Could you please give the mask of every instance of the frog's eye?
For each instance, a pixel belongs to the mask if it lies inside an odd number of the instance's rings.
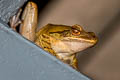
[[[76,29],[73,29],[72,32],[72,34],[76,36],[80,35],[80,31]]]

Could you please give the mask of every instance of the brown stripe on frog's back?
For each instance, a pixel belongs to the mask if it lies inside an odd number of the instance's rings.
[[[65,32],[68,32],[70,30],[63,30],[63,31],[51,32],[49,32],[49,34],[53,34],[56,33],[61,34]]]

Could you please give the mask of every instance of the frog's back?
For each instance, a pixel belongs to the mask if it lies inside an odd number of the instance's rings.
[[[65,26],[61,25],[51,24],[47,24],[47,25],[41,28],[37,33],[37,35],[46,34],[50,35],[48,34],[51,32],[61,32],[61,31],[70,29],[70,26],[63,25]]]

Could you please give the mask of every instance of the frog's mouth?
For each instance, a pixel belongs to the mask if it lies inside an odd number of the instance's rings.
[[[96,36],[93,32],[87,32],[85,33],[81,33],[80,35],[76,36],[68,37],[64,37],[63,40],[71,41],[72,42],[76,41],[77,42],[85,43],[89,43],[93,45],[94,45],[98,42],[98,38]]]
[[[87,48],[92,46],[96,44],[97,40],[97,37],[96,40],[88,40],[81,38],[77,39],[79,38],[75,38],[67,37],[61,40],[57,40],[56,42],[54,41],[51,45],[52,49],[57,53],[64,55],[64,56],[73,55],[73,54],[81,51],[87,49]]]
[[[89,43],[95,45],[98,41],[97,37],[88,39],[89,38],[74,38],[70,37],[66,37],[62,40],[65,41],[76,42],[85,43]]]
[[[88,48],[89,47],[90,47],[94,46],[97,42],[98,38],[97,40],[97,37],[93,37],[89,36],[88,37],[82,36],[84,37],[81,36],[79,37],[64,37],[63,39],[57,40],[56,38],[56,41],[52,40],[52,39],[50,40],[55,42],[52,42],[51,46],[53,50],[57,53],[59,53],[63,55],[64,53],[64,57],[66,54],[66,56],[69,55],[73,55],[75,53],[79,52]]]
[[[67,37],[66,39],[65,37],[63,41],[62,41],[64,44],[65,45],[68,47],[70,52],[74,53],[87,49],[89,47],[90,47],[94,46],[97,42],[97,38],[93,39],[89,39],[79,38],[75,38]]]

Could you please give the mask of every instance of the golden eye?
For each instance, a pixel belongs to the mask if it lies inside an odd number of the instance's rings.
[[[76,29],[73,29],[72,32],[72,34],[76,36],[80,35],[80,31]]]

